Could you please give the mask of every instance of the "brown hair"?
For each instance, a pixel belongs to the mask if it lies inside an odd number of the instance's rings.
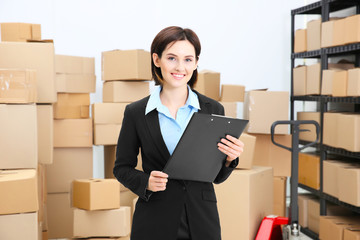
[[[170,43],[182,40],[187,40],[194,46],[195,50],[196,60],[198,61],[201,50],[201,45],[198,37],[195,32],[190,29],[186,28],[184,29],[180,27],[174,26],[170,26],[160,31],[156,36],[153,41],[151,45],[151,66],[152,76],[155,82],[155,85],[162,85],[163,81],[163,78],[161,73],[161,69],[155,66],[152,56],[153,56],[153,52],[157,54],[160,59],[162,54],[165,49]],[[192,76],[188,83],[192,89],[197,80],[198,73],[196,68],[193,72]]]

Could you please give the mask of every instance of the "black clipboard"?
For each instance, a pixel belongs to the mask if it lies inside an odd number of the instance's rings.
[[[163,170],[168,175],[170,179],[190,180],[206,182],[213,182],[215,179],[225,161],[225,154],[220,151],[217,146],[218,142],[228,134],[233,136],[239,138],[248,123],[248,120],[227,117],[216,115],[203,114],[199,113],[194,113],[172,155]]]

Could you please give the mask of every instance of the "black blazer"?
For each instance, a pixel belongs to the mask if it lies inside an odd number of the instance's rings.
[[[145,115],[145,109],[150,96],[130,104],[125,109],[123,122],[118,141],[115,165],[114,168],[114,176],[126,187],[139,196],[134,213],[133,220],[131,238],[133,240],[176,240],[181,214],[185,204],[188,218],[192,240],[217,240],[221,239],[219,218],[217,208],[215,192],[212,183],[180,180],[169,180],[165,191],[155,192],[149,196],[148,191],[146,191],[150,172],[154,170],[161,171],[165,165],[170,156],[161,134],[157,111],[155,110]],[[224,109],[222,105],[216,101],[194,91],[198,96],[201,110],[198,111],[201,113],[224,115]],[[238,158],[231,163],[230,167],[223,166],[214,182],[220,183],[226,180],[238,163]],[[143,171],[136,170],[137,160],[137,156],[139,152],[139,147],[141,151]]]

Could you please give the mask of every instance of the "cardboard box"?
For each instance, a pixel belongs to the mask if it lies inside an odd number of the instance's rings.
[[[338,114],[337,117],[337,142],[336,146],[353,152],[359,152],[360,150],[360,114]]]
[[[338,170],[338,187],[339,197],[338,195],[339,200],[350,204],[354,206],[360,207],[360,166],[354,167],[356,166],[340,166]]]
[[[352,227],[345,228],[344,231],[344,240],[360,240],[360,226],[350,226]]]
[[[53,164],[53,150],[54,146],[53,141],[54,138],[53,133],[54,129],[53,122],[53,105],[36,105],[37,111],[37,124],[38,146],[38,162],[42,164]]]
[[[242,169],[251,169],[253,164],[254,158],[255,149],[256,143],[256,137],[245,133],[242,133],[242,134],[239,139],[244,143],[244,150],[242,154],[240,155],[239,159],[239,163],[237,167],[235,168]]]
[[[118,140],[121,127],[121,124],[95,124],[94,127],[94,137],[93,144],[96,145],[117,145]]]
[[[317,50],[321,48],[321,19],[317,19],[319,20],[314,20],[307,22],[307,51]]]
[[[36,71],[37,81],[37,103],[51,103],[56,102],[57,97],[56,94],[55,84],[54,63],[54,45],[51,43],[27,43],[5,42],[0,44],[0,68],[32,69]]]
[[[47,187],[48,193],[70,193],[71,182],[75,179],[81,179],[92,178],[93,174],[93,151],[92,146],[88,148],[54,148],[54,159],[53,164],[46,166],[47,183]]]
[[[213,99],[218,100],[220,99],[220,73],[209,70],[203,70],[198,73],[198,78],[196,83],[193,89],[204,95]]]
[[[334,76],[332,84],[332,96],[337,97],[343,97],[347,96],[347,78],[348,80],[347,74],[348,76],[347,71],[336,71],[335,73],[334,71]]]
[[[54,120],[54,147],[92,147],[92,119],[63,119],[61,120]]]
[[[357,69],[352,69],[348,70],[348,82],[346,95],[349,96],[360,96],[360,68],[355,68]]]
[[[58,100],[54,105],[54,119],[74,119],[89,118],[90,114],[89,107],[90,109],[90,94],[86,93],[58,93],[57,96]]]
[[[151,69],[151,57],[150,52],[143,50],[137,49],[139,50],[117,50],[102,52],[102,80],[106,81],[111,80],[152,80]]]
[[[118,209],[108,210],[88,211],[74,208],[73,233],[73,237],[100,237],[104,236],[115,237],[126,236],[130,234],[130,217],[131,207],[121,207]]]
[[[337,19],[330,19],[330,21],[324,22],[322,22],[321,29],[321,47],[324,48],[334,46],[334,35],[335,33],[334,28],[334,24]]]
[[[324,115],[323,135],[323,143],[329,146],[336,147],[337,147],[338,143],[338,136],[337,132],[338,128],[338,115],[339,117],[340,113],[329,112],[325,112]]]
[[[244,102],[245,92],[245,86],[241,85],[232,85],[222,84],[221,87],[221,94],[220,101],[225,102]]]
[[[355,219],[352,217],[327,216],[320,216],[320,230],[319,235],[320,239],[333,240],[344,239],[344,233],[346,228],[350,228],[354,226],[354,224],[359,223],[360,219]]]
[[[294,96],[299,96],[306,95],[306,85],[307,67],[303,65],[299,66],[295,67],[297,68],[293,68],[293,92]]]
[[[272,169],[269,167],[254,167],[250,170],[239,170],[235,169],[230,176],[224,183],[214,186],[217,198],[217,202],[220,219],[222,239],[232,240],[245,239],[255,239],[259,226],[263,218],[271,213],[273,209],[273,178]]]
[[[103,102],[127,102],[125,103],[136,101],[141,99],[149,95],[149,82],[143,81],[134,81],[130,82],[126,81],[112,81],[108,82],[104,82],[103,87]]]
[[[345,45],[345,22],[346,22],[345,18],[343,18],[335,21],[333,27],[334,27],[333,32],[334,30],[333,41],[333,46]]]
[[[48,194],[47,197],[48,201],[47,205],[48,209],[48,236],[50,239],[57,238],[72,238],[73,228],[73,211],[71,207],[70,200],[70,193],[57,193],[55,194]]]
[[[0,103],[33,103],[37,101],[37,84],[36,71],[27,69],[22,70],[8,69],[0,69]]]
[[[39,24],[23,23],[19,23],[13,22],[15,23],[2,23],[0,24],[1,30],[1,41],[4,42],[25,42],[28,40],[41,40],[41,25]]]
[[[332,95],[333,87],[333,81],[335,73],[336,72],[340,70],[331,69],[327,69],[329,70],[323,70],[322,73],[322,78],[321,91],[321,95]]]
[[[55,77],[56,89],[57,92],[68,93],[95,93],[96,85],[96,76],[93,74],[75,74],[57,73]]]
[[[0,171],[0,192],[2,192],[0,199],[0,214],[10,214],[19,213],[34,212],[39,209],[38,201],[37,182],[37,174],[35,169],[22,169],[20,170],[6,170]]]
[[[324,161],[323,162],[323,192],[337,198],[339,198],[339,194],[338,181],[339,183],[338,176],[338,169],[342,166],[347,164],[341,161],[331,160],[326,160]]]
[[[96,124],[122,124],[124,113],[126,106],[130,103],[95,103],[93,104],[92,105],[92,117],[95,125]]]
[[[231,117],[234,118],[238,118],[238,107],[237,102],[219,102],[223,105],[225,112],[225,116]]]
[[[55,55],[55,72],[57,73],[64,74],[94,74],[95,72],[95,58],[86,57],[82,57],[65,55],[57,55],[59,54]]]
[[[302,52],[306,52],[307,50],[307,30],[305,29],[299,29],[295,31],[294,44],[294,51],[295,53]]]
[[[37,144],[38,140],[37,131],[37,114],[35,105],[10,105],[0,104],[0,160],[0,169],[10,169],[37,168],[38,156],[38,148]]]
[[[307,210],[308,210],[307,214],[308,218],[308,228],[312,231],[317,234],[319,234],[320,208],[320,204],[318,199],[308,199],[308,206]]]
[[[321,189],[320,188],[320,157],[313,153],[301,153],[300,151],[299,156],[299,169],[298,182],[305,185],[317,190]]]
[[[319,63],[318,63],[311,65],[307,66],[306,88],[306,95],[320,95],[320,86],[321,64]]]
[[[274,192],[273,197],[274,195],[273,206],[273,214],[279,216],[286,216],[286,185],[287,177],[274,177],[273,179],[274,191],[273,189]]]
[[[246,93],[246,97],[244,105],[244,118],[249,120],[247,128],[247,132],[252,133],[257,133],[270,134],[271,126],[275,121],[282,120],[289,120],[289,93],[280,91],[261,91],[257,90],[255,91],[251,91]],[[289,130],[287,125],[280,125],[276,127],[275,134],[287,134]]]
[[[47,201],[47,193],[46,182],[45,165],[41,164],[38,165],[37,175],[38,203],[39,207],[38,214],[38,221],[42,232],[43,231],[47,231],[47,211],[46,207]]]
[[[299,194],[298,196],[298,200],[299,218],[299,223],[302,228],[307,228],[308,226],[308,203],[309,199],[314,199],[317,197],[311,194]]]
[[[34,240],[38,240],[38,228],[37,213],[35,212],[33,213],[14,214],[10,215],[0,215],[0,239],[13,240],[25,239]]]
[[[299,139],[302,140],[312,142],[316,140],[317,138],[316,128],[315,125],[311,124],[303,124],[299,126],[299,129],[304,130],[308,130],[310,131],[303,132],[299,132]],[[297,112],[297,120],[313,120],[320,124],[320,112]],[[319,127],[319,142],[320,140],[320,134],[321,129]]]
[[[254,156],[254,160],[253,165],[260,166],[268,166],[273,167],[274,176],[291,176],[291,152],[285,149],[279,147],[273,144],[271,140],[271,135],[267,134],[250,134],[256,137],[256,142]],[[275,135],[274,140],[278,143],[286,146],[291,147],[291,143],[292,139],[291,135]]]
[[[117,180],[113,179],[75,179],[72,184],[72,201],[73,207],[88,210],[98,210],[113,209],[120,208],[120,184]]]
[[[344,40],[344,44],[347,44],[360,42],[360,30],[359,32],[360,24],[360,15],[355,15],[345,18],[344,23],[345,21],[344,28],[345,27],[344,31],[345,33]]]

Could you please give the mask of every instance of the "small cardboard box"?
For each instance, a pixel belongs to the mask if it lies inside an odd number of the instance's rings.
[[[319,20],[313,20],[308,22],[307,25],[307,51],[317,50],[321,48],[321,19],[317,19]]]
[[[55,71],[56,73],[65,74],[94,74],[95,72],[95,58],[83,57],[74,56],[62,55],[55,55]]]
[[[339,125],[338,124],[338,116],[342,113],[325,112],[324,115],[323,135],[323,143],[329,146],[336,147],[337,147],[338,143],[338,130],[337,130]]]
[[[360,207],[360,166],[340,166],[338,170],[338,184],[339,196],[339,200],[350,204],[354,206]]]
[[[306,52],[307,50],[307,30],[305,29],[299,29],[295,31],[294,46],[294,52],[297,53],[302,52]]]
[[[360,96],[360,68],[355,68],[357,69],[349,69],[348,72],[348,79],[347,92],[347,96]]]
[[[54,135],[53,118],[53,105],[36,105],[37,109],[37,118],[38,152],[38,162],[42,164],[53,164],[53,150],[54,146],[53,142],[54,138],[53,133]]]
[[[337,142],[336,146],[353,152],[359,152],[360,150],[360,115],[358,114],[341,114],[337,115],[337,124],[338,122],[337,129]]]
[[[311,194],[299,194],[298,196],[298,200],[299,218],[299,222],[300,226],[304,228],[308,227],[308,203],[309,199],[314,199],[317,197]]]
[[[244,118],[249,120],[247,128],[247,132],[251,133],[255,133],[270,134],[271,126],[275,121],[281,120],[285,120],[289,119],[289,92],[281,91],[270,91],[254,90],[246,93],[245,101],[244,106]],[[275,134],[288,134],[288,126],[284,125],[280,125],[276,127]]]
[[[312,142],[316,140],[317,138],[316,128],[315,125],[311,124],[303,124],[298,127],[302,130],[310,130],[308,131],[303,131],[299,133],[299,139],[302,140]],[[320,124],[320,112],[297,112],[297,120],[313,120]],[[319,127],[319,141],[320,139],[320,131],[321,131]]]
[[[320,82],[321,68],[321,64],[319,63],[318,63],[311,65],[307,66],[307,70],[306,75],[307,73],[306,80],[306,95],[320,95]]]
[[[37,84],[36,71],[31,70],[0,69],[0,103],[33,103],[37,101]]]
[[[273,193],[274,199],[273,210],[273,214],[279,216],[286,216],[286,185],[287,177],[275,177],[273,178],[274,190],[274,195]]]
[[[360,240],[360,226],[358,225],[356,226],[352,226],[344,229],[344,240]]]
[[[38,161],[38,150],[37,119],[36,105],[33,104],[29,105],[12,105],[0,104],[0,169],[18,169],[31,168],[36,169]]]
[[[335,71],[333,76],[334,76],[332,84],[332,96],[337,97],[343,97],[347,96],[347,71],[343,70],[345,71]]]
[[[31,213],[16,214],[6,215],[0,215],[0,239],[13,240],[25,239],[38,240],[38,217],[36,211]]]
[[[337,198],[339,198],[338,177],[338,169],[342,166],[347,164],[341,161],[331,160],[326,160],[324,161],[323,162],[323,192]]]
[[[273,178],[272,169],[269,167],[259,167],[255,166],[250,170],[241,170],[235,169],[230,176],[224,183],[214,186],[217,198],[217,202],[219,214],[221,220],[222,232],[221,230],[222,239],[232,240],[245,239],[255,239],[259,226],[263,218],[264,217],[273,212]]]
[[[297,66],[297,67],[293,69],[293,92],[294,96],[301,96],[306,95],[306,87],[307,67],[303,65],[299,66]]]
[[[92,116],[94,124],[122,124],[124,113],[126,106],[130,103],[94,103],[92,106]]]
[[[203,70],[198,73],[198,79],[193,89],[204,95],[213,99],[218,100],[220,99],[220,73],[209,70]]]
[[[145,81],[108,81],[103,83],[103,102],[125,102],[127,103],[139,100],[149,95],[150,91],[149,84],[149,82]]]
[[[117,144],[121,128],[121,124],[94,124],[94,135],[93,144],[96,145],[115,145]]]
[[[330,21],[324,22],[322,22],[321,29],[321,47],[324,48],[334,46],[334,35],[335,33],[334,28],[334,24],[337,19],[330,19]]]
[[[104,236],[113,237],[117,237],[126,236],[130,234],[130,207],[121,207],[118,209],[108,210],[88,211],[80,209],[73,209],[74,216],[73,223],[73,237],[100,237]]]
[[[225,102],[244,102],[245,92],[245,86],[241,85],[234,85],[222,84],[221,87],[221,94],[220,101]]]
[[[319,237],[320,239],[333,240],[344,239],[345,228],[352,228],[355,224],[360,222],[360,219],[355,219],[351,217],[337,216],[320,216],[320,226]]]
[[[92,146],[88,148],[54,148],[54,157],[53,164],[46,166],[47,185],[47,189],[48,193],[69,193],[72,181],[76,179],[85,179],[93,177],[93,151]]]
[[[0,199],[0,214],[9,214],[20,213],[33,212],[38,211],[39,207],[38,200],[37,178],[37,174],[35,169],[23,169],[19,170],[6,170],[0,171],[0,192],[2,192]]]
[[[113,209],[120,208],[120,184],[117,180],[113,179],[77,179],[72,182],[72,203],[74,207],[86,210],[98,210]]]
[[[57,73],[55,77],[56,86],[56,90],[57,92],[68,93],[95,93],[96,85],[96,76],[93,74],[75,74]]]
[[[322,71],[322,78],[321,91],[321,95],[332,95],[333,87],[333,81],[335,73],[336,72],[340,70],[336,69],[328,69]]]
[[[299,169],[298,182],[305,185],[317,190],[321,189],[320,188],[320,157],[315,154],[303,153],[299,153]]]
[[[308,228],[312,231],[317,234],[319,234],[320,222],[319,224],[320,214],[320,203],[318,199],[308,199],[307,214],[308,218],[307,223],[308,221]]]
[[[253,164],[254,158],[255,149],[256,143],[256,137],[245,133],[242,133],[242,134],[239,139],[243,142],[246,147],[244,147],[244,151],[243,152],[240,156],[239,159],[239,163],[237,167],[235,168],[242,169],[251,169]]]
[[[137,49],[139,50],[117,50],[102,52],[102,80],[106,81],[113,80],[152,80],[151,67],[151,57],[150,52],[143,50]]]
[[[83,147],[92,147],[93,136],[92,135],[93,130],[92,125],[92,119],[63,119],[61,120],[54,120],[54,147]]]
[[[0,68],[32,69],[36,71],[37,83],[37,103],[51,103],[56,102],[57,97],[56,94],[55,84],[54,63],[54,45],[51,43],[31,43],[9,42],[0,43]]]
[[[236,102],[219,102],[223,105],[225,112],[225,116],[231,117],[234,118],[238,118],[238,103]]]
[[[41,40],[41,25],[39,24],[23,23],[17,23],[13,22],[15,23],[2,23],[0,24],[1,34],[1,41],[4,42],[25,42],[28,40]]]
[[[90,106],[90,94],[86,93],[58,93],[57,96],[58,100],[54,105],[54,119],[74,119],[89,118],[90,114],[89,110]]]
[[[360,15],[355,15],[345,18],[345,29],[344,44],[347,44],[360,42],[360,29],[359,31],[360,25]]]
[[[334,32],[333,39],[333,46],[337,46],[344,45],[345,43],[345,24],[346,20],[347,19],[343,18],[335,21],[333,27],[334,25],[333,34]]]

